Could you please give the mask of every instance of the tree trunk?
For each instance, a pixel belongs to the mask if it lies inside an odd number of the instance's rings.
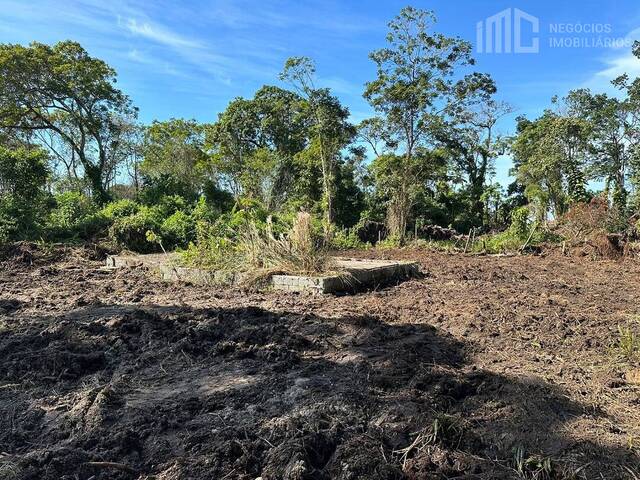
[[[85,176],[89,181],[91,188],[93,197],[95,202],[99,205],[103,205],[107,203],[112,199],[109,193],[105,188],[102,182],[102,177],[100,169],[94,166],[86,165],[85,163]]]
[[[406,188],[403,185],[401,188],[391,200],[387,210],[387,225],[391,236],[397,238],[402,242],[405,237],[408,219],[411,205]]]

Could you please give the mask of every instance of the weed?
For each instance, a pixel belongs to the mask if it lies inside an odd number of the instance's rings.
[[[613,351],[615,355],[629,362],[640,359],[640,338],[631,327],[630,325],[624,326],[618,325],[618,337],[613,346]]]
[[[404,468],[409,457],[415,453],[419,454],[430,446],[438,444],[452,448],[457,448],[464,434],[464,427],[458,418],[445,414],[438,414],[430,426],[418,432],[416,437],[411,444],[402,449],[393,452],[398,456]]]
[[[521,479],[541,480],[553,478],[554,471],[551,458],[538,456],[537,455],[527,456],[523,446],[519,445],[514,449],[513,456],[513,468]]]

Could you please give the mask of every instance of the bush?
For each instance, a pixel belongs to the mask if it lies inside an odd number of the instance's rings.
[[[150,230],[155,232],[160,231],[160,227],[162,220],[157,211],[152,208],[142,206],[135,214],[116,218],[109,229],[109,238],[119,246],[127,249],[143,253],[149,253],[158,250],[158,245],[147,240],[146,233]]]
[[[169,217],[165,219],[160,227],[160,236],[165,248],[172,249],[176,247],[186,247],[190,242],[194,240],[196,228],[194,218],[182,211],[177,211]]]
[[[218,230],[213,226],[208,235],[204,231],[200,231],[197,243],[191,243],[186,251],[181,252],[182,262],[188,265],[220,271],[234,271],[245,272],[248,276],[248,282],[252,284],[260,283],[271,275],[277,272],[281,273],[296,274],[326,271],[332,266],[321,236],[317,236],[313,230],[313,222],[309,213],[301,212],[286,235],[274,235],[272,228],[272,223],[268,220],[263,227],[258,227],[256,223],[250,222],[240,229],[235,239],[218,235]]]
[[[123,199],[109,203],[102,209],[102,213],[107,219],[112,220],[136,214],[140,210],[141,206],[137,203],[131,200],[127,199]]]
[[[104,216],[90,198],[82,193],[78,192],[65,192],[55,196],[55,205],[48,217],[46,224],[46,229],[50,238],[57,239],[68,239],[77,238],[88,239],[104,231],[108,226],[109,222],[108,218]]]
[[[380,241],[375,244],[377,248],[385,249],[389,249],[398,248],[402,246],[404,242],[399,236],[395,235],[391,235]]]
[[[529,208],[525,206],[514,209],[511,214],[511,224],[509,228],[509,233],[517,239],[526,240],[531,233],[534,226],[531,219],[531,213]]]
[[[530,246],[538,244],[545,241],[557,240],[552,234],[543,228],[539,228],[532,218],[531,210],[527,206],[515,208],[511,214],[511,223],[508,229],[502,232],[496,234],[492,234],[481,236],[472,248],[476,251],[482,251],[488,253],[501,253],[518,251],[522,249],[528,241]]]
[[[372,247],[370,243],[366,243],[360,240],[355,228],[351,229],[344,229],[336,232],[331,242],[331,247],[337,250],[363,249]]]

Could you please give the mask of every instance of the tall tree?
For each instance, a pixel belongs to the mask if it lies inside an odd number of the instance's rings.
[[[628,100],[611,97],[606,94],[593,94],[589,89],[579,89],[569,93],[567,100],[569,110],[573,115],[589,122],[591,129],[589,137],[589,144],[590,164],[592,173],[595,178],[604,180],[614,206],[623,216],[626,210],[628,191],[626,181],[632,153],[631,147],[634,133],[638,129],[638,124],[630,113],[630,104]]]
[[[304,149],[308,143],[308,109],[304,100],[296,93],[272,86],[264,86],[250,99],[238,98],[232,101],[214,124],[207,130],[207,144],[215,167],[221,175],[226,187],[232,191],[236,197],[243,195],[255,197],[263,201],[268,208],[277,208],[285,201],[294,180],[293,170],[293,159],[296,154]]]
[[[152,179],[158,179],[164,176],[169,177],[187,186],[196,194],[201,192],[205,180],[211,176],[211,169],[208,155],[205,150],[205,126],[194,120],[176,119],[161,122],[155,121],[146,128],[142,147],[143,159],[140,169],[143,174]]]
[[[416,171],[428,166],[417,166],[416,162],[430,161],[431,155],[416,155],[416,152],[428,146],[430,127],[442,113],[454,94],[457,82],[454,77],[458,67],[474,63],[470,56],[471,44],[459,38],[453,38],[431,31],[436,18],[432,12],[407,7],[389,24],[388,47],[372,52],[370,56],[377,66],[377,78],[367,84],[364,96],[376,111],[381,120],[369,125],[377,127],[383,124],[385,132],[382,136],[387,147],[385,168],[392,167],[397,178],[387,207],[387,222],[392,234],[403,237],[414,198]]]
[[[493,82],[487,77],[487,87],[477,90],[467,98],[466,93],[461,92],[460,101],[452,104],[447,115],[440,124],[436,124],[433,130],[438,143],[449,153],[456,178],[461,178],[466,184],[466,191],[470,204],[470,212],[474,219],[475,226],[479,226],[483,221],[483,213],[485,209],[485,203],[482,198],[495,160],[506,148],[506,140],[495,131],[497,121],[512,111],[509,105],[490,98],[488,91],[496,90],[492,86]]]
[[[556,216],[564,213],[570,203],[587,200],[586,183],[587,177],[585,172],[586,168],[590,125],[586,120],[570,116],[562,115],[547,109],[542,116],[533,122],[519,117],[517,133],[512,145],[512,151],[519,166],[517,173],[518,181],[525,186],[525,194],[529,200],[535,203],[538,208],[538,220],[545,220],[548,212],[552,211]]]
[[[122,131],[120,118],[134,116],[135,112],[128,97],[115,87],[116,72],[104,62],[91,56],[76,42],[66,41],[50,46],[34,42],[28,47],[6,44],[0,45],[0,127],[28,131],[50,131],[73,152],[82,168],[97,201],[102,203],[109,199],[107,188],[111,167]]]
[[[308,57],[292,57],[287,60],[280,76],[281,80],[288,81],[306,99],[312,121],[310,129],[311,142],[317,146],[316,150],[319,156],[322,175],[326,230],[330,232],[335,220],[336,163],[339,157],[341,149],[351,142],[356,133],[355,127],[348,122],[349,112],[327,88],[317,88],[314,81],[315,71],[315,65]]]

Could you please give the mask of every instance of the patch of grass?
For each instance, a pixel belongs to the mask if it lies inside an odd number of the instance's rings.
[[[244,264],[255,270],[266,272],[271,271],[292,274],[308,274],[321,273],[330,270],[330,260],[324,240],[314,235],[311,217],[307,212],[300,212],[288,234],[275,236],[267,224],[266,231],[260,231],[254,224],[250,224],[240,236],[238,248],[243,254]]]
[[[527,456],[524,447],[519,446],[514,449],[512,462],[512,466],[520,479],[531,479],[542,480],[556,478],[554,474],[553,462],[550,457],[544,457],[536,455]]]
[[[361,241],[358,236],[355,228],[352,229],[344,229],[336,232],[331,241],[331,248],[338,250],[365,249],[372,248],[370,243]]]
[[[640,337],[630,325],[623,326],[619,324],[618,329],[618,337],[615,341],[612,347],[613,353],[618,357],[629,362],[640,360]]]
[[[450,448],[458,448],[461,440],[465,432],[465,426],[461,419],[451,415],[445,414],[437,414],[431,425],[418,432],[414,440],[407,447],[394,451],[394,453],[402,464],[404,469],[409,458],[421,453],[430,446],[438,444]]]

